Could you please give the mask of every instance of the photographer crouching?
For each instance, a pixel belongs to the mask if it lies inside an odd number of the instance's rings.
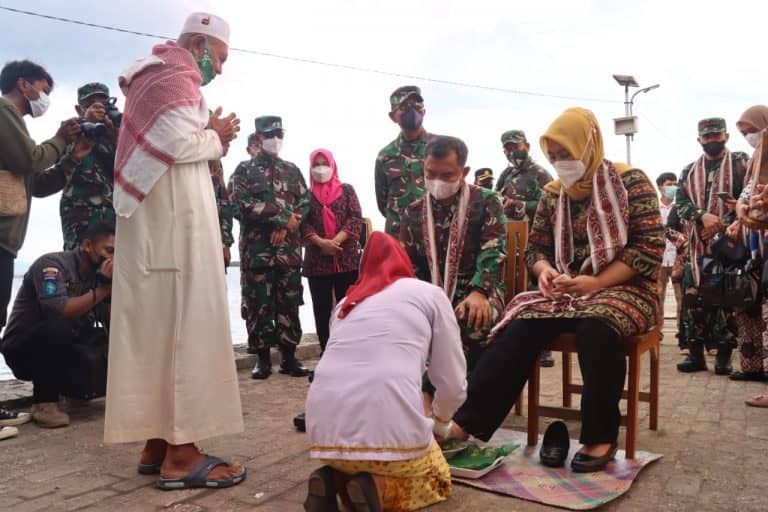
[[[82,400],[105,395],[109,307],[107,302],[111,292],[112,266],[114,247],[114,225],[99,221],[89,227],[80,246],[75,250],[46,254],[35,261],[24,276],[22,285],[17,295],[0,347],[8,365],[18,379],[33,381],[33,393],[32,420],[42,427],[51,428],[67,426],[70,422],[69,416],[58,404],[59,396],[66,396]]]
[[[74,250],[82,240],[84,233],[93,222],[104,222],[115,223],[115,212],[113,207],[114,167],[117,137],[122,115],[115,105],[116,98],[110,98],[108,87],[101,83],[88,83],[79,88],[76,109],[86,146],[80,151],[73,150],[70,157],[76,167],[73,172],[66,174],[66,182],[60,200],[60,211],[64,246],[64,250]]]

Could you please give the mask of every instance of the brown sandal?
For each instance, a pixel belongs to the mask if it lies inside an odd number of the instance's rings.
[[[759,395],[746,400],[745,404],[749,406],[761,408],[768,408],[768,395]]]

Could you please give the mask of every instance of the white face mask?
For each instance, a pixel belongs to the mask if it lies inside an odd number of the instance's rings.
[[[565,187],[568,188],[572,187],[576,182],[584,176],[586,169],[584,163],[580,160],[561,160],[554,163],[555,170],[559,178]]]
[[[50,99],[47,94],[43,91],[38,91],[38,98],[33,100],[25,96],[29,103],[31,116],[34,118],[42,116],[46,112],[50,105]]]
[[[325,165],[317,165],[311,169],[312,176],[314,180],[319,183],[325,183],[329,181],[332,177],[333,173],[333,169],[329,166]]]
[[[452,182],[447,182],[442,180],[432,179],[425,179],[425,187],[428,192],[437,199],[440,200],[446,199],[456,194],[460,189],[463,182],[461,180]]]
[[[277,156],[282,148],[283,140],[274,136],[273,138],[263,139],[261,148],[268,153]]]
[[[757,132],[755,133],[749,133],[745,135],[745,137],[748,143],[754,148],[756,148],[761,138],[761,132]]]

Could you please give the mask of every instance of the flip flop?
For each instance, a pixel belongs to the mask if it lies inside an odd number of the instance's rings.
[[[745,401],[745,404],[752,407],[764,408],[768,408],[768,395],[759,395]]]
[[[233,477],[221,479],[211,479],[207,478],[210,472],[216,467],[224,465],[229,467],[229,463],[217,457],[211,456],[206,456],[202,462],[183,477],[179,478],[169,478],[159,477],[156,483],[157,487],[163,490],[174,490],[196,488],[223,488],[233,486],[242,482],[246,476],[246,468],[242,467],[240,473]]]
[[[138,463],[137,470],[139,474],[144,475],[151,475],[160,473],[163,461],[159,461],[161,462],[146,464]]]

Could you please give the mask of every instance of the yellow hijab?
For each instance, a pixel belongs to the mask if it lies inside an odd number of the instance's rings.
[[[603,141],[598,122],[593,113],[589,110],[577,107],[573,107],[566,110],[555,119],[540,139],[540,145],[544,153],[548,157],[548,142],[553,141],[564,147],[576,159],[580,159],[586,167],[585,175],[571,187],[564,189],[568,196],[576,200],[584,199],[592,193],[592,178],[604,159],[604,152]],[[558,194],[563,186],[559,179],[546,184],[544,189],[550,192]]]

